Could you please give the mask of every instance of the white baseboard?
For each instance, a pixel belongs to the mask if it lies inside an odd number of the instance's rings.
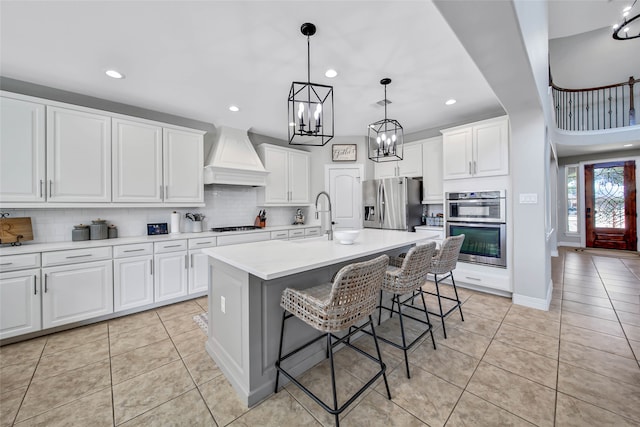
[[[562,247],[560,246],[569,247],[577,247],[579,248],[583,246],[579,243],[575,242],[557,242],[557,247]]]
[[[513,294],[512,299],[513,303],[516,304],[545,311],[548,311],[552,297],[553,283],[554,282],[550,281],[546,298],[536,298],[524,295],[520,295],[515,293]]]

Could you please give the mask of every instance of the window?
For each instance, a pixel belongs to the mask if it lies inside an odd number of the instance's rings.
[[[572,165],[570,166],[566,166],[566,205],[567,209],[566,224],[566,233],[578,233],[578,165]]]

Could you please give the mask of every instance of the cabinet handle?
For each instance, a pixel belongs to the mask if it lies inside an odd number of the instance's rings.
[[[123,252],[127,253],[132,252],[137,252],[146,250],[143,248],[139,248],[141,249],[124,250]]]
[[[82,255],[68,256],[65,258],[69,259],[78,258],[89,257],[93,255],[91,254],[86,254]]]
[[[165,189],[164,194],[166,199],[170,198],[168,196],[168,186],[165,186]]]
[[[169,248],[178,247],[182,246],[179,244],[174,245],[164,246],[164,248]]]
[[[161,200],[164,200],[164,188],[161,184],[160,186],[160,196]]]
[[[474,167],[474,174],[477,174],[477,163],[474,159],[473,163]]]
[[[196,245],[211,244],[212,242],[210,241],[206,241],[208,242],[197,242]]]
[[[464,277],[467,279],[478,281],[482,281],[482,279],[480,278],[478,278],[467,276]]]
[[[48,289],[47,282],[47,276],[49,275],[45,274],[44,277],[44,293],[47,293]]]
[[[193,268],[193,255],[195,254],[191,254],[190,257],[190,267]]]
[[[49,198],[53,197],[52,196],[52,180],[49,180]]]
[[[185,255],[185,269],[188,269],[188,255]]]
[[[150,275],[153,275],[153,259],[148,260],[150,261]]]
[[[14,264],[11,262],[5,262],[7,263],[0,263],[0,266],[6,266]]]
[[[472,172],[472,165],[471,163],[473,162],[469,161],[469,173],[471,176]]]
[[[41,178],[40,183],[40,198],[44,197],[43,196],[43,181]]]
[[[37,295],[37,275],[34,275],[34,295]]]

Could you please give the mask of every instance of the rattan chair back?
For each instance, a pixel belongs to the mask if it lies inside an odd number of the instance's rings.
[[[426,280],[430,265],[430,262],[436,251],[436,242],[432,241],[422,245],[418,245],[411,248],[403,258],[398,258],[397,260],[402,259],[402,263],[398,269],[391,268],[386,272],[383,288],[384,290],[392,293],[401,295],[409,293],[421,287]]]
[[[448,237],[442,242],[441,248],[438,252],[432,259],[430,264],[429,273],[436,274],[445,274],[455,269],[457,264],[459,253],[465,238],[464,234]]]

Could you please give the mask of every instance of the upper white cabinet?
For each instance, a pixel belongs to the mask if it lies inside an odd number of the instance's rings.
[[[70,109],[47,106],[47,197],[50,202],[111,202],[111,117]]]
[[[419,141],[418,143],[405,144],[403,148],[403,160],[383,162],[377,162],[374,166],[374,175],[376,179],[386,178],[399,176],[410,177],[422,177],[423,173],[422,156],[422,145]]]
[[[422,150],[423,180],[423,202],[428,203],[443,203],[442,155],[442,137],[435,137],[423,141]]]
[[[45,106],[37,103],[5,97],[0,97],[0,202],[41,202],[45,200],[44,186],[46,177],[45,172]]]
[[[163,196],[165,202],[186,203],[193,202],[200,203],[204,201],[203,160],[203,134],[168,128],[163,128],[163,156],[164,192]]]
[[[113,195],[113,202],[162,202],[163,183],[162,130],[160,126],[122,119],[114,118],[112,122]]]
[[[507,116],[501,117],[441,131],[443,135],[443,171],[444,179],[449,179],[504,175],[508,174],[508,149],[509,141]]]
[[[258,205],[298,205],[310,203],[310,162],[309,153],[298,150],[294,150],[268,144],[262,144],[257,147],[258,154],[265,168],[270,173],[267,177],[267,185],[258,191]]]

